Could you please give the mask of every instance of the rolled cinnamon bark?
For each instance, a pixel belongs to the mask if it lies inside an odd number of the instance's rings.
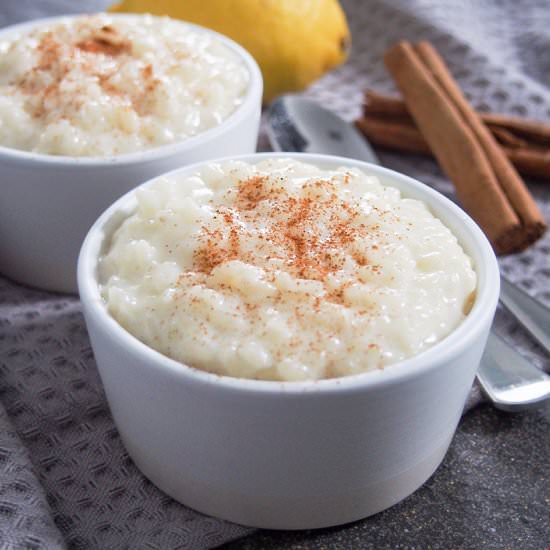
[[[411,117],[402,117],[394,118],[390,116],[378,115],[372,115],[369,110],[369,114],[365,114],[355,122],[358,127],[372,144],[397,150],[434,156],[433,153]],[[550,180],[550,148],[543,148],[534,146],[516,137],[507,130],[495,128],[491,128],[493,135],[498,141],[504,153],[520,173],[525,175]]]
[[[405,103],[402,99],[388,96],[378,93],[372,90],[367,90],[365,93],[364,112],[365,115],[375,115],[397,117],[404,117],[411,119],[411,116]]]
[[[387,120],[380,117],[369,115],[365,115],[354,122],[372,144],[408,152],[427,154],[432,154],[431,150],[426,141],[414,124],[412,120],[398,120],[391,119]]]
[[[508,130],[500,127],[492,127],[487,124],[487,126],[491,131],[496,140],[501,144],[516,148],[521,147],[525,147],[528,145],[526,141],[518,137]]]
[[[493,133],[503,132],[521,142],[533,146],[550,147],[550,124],[511,116],[493,113],[479,112],[477,114]],[[412,119],[405,103],[402,99],[381,94],[372,90],[365,91],[364,114],[384,117]]]
[[[422,41],[414,47],[406,42],[401,42],[386,52],[385,63],[402,94],[408,109],[426,141],[446,173],[455,185],[457,196],[465,208],[482,227],[498,253],[502,254],[520,251],[528,246],[543,234],[546,224],[537,206],[519,176],[506,157],[487,128],[466,100],[441,59],[430,44]]]
[[[550,150],[540,150],[528,148],[516,148],[504,146],[502,148],[508,158],[521,173],[531,176],[550,179]]]
[[[492,129],[501,128],[530,143],[538,145],[542,147],[550,147],[550,125],[545,123],[492,113],[484,113],[481,116],[486,125]]]

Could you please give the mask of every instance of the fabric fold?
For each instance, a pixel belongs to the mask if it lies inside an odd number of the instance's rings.
[[[0,402],[0,546],[5,549],[32,548],[46,548],[50,550],[62,550],[66,548],[63,536],[56,526],[41,483],[29,458],[27,449],[19,438],[8,417],[4,408]]]

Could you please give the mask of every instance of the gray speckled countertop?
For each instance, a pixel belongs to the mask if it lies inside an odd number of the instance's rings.
[[[367,549],[380,550],[544,550],[550,547],[550,404],[541,409],[512,414],[499,411],[484,403],[468,413],[462,420],[445,460],[429,481],[412,495],[397,505],[370,518],[340,527],[315,531],[262,531],[223,546],[224,550],[316,549],[331,550]]]

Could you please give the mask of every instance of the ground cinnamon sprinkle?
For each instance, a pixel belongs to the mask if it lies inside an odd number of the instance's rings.
[[[269,262],[276,259],[284,262],[284,270],[296,278],[325,282],[328,276],[342,269],[345,256],[340,253],[358,240],[363,240],[371,228],[353,222],[361,213],[334,193],[334,182],[322,179],[314,180],[306,184],[306,188],[314,191],[311,196],[294,197],[282,186],[265,175],[257,175],[239,182],[236,198],[232,207],[217,208],[215,218],[223,221],[221,229],[214,234],[206,225],[202,227],[202,236],[194,256],[195,268],[200,272],[208,274],[220,264],[237,259],[253,265],[259,264],[268,274],[271,269]],[[255,236],[260,242],[257,252],[252,252],[241,245],[254,237],[250,231],[249,226],[264,226],[264,233]],[[327,292],[327,300],[339,303],[343,302],[344,287]],[[366,267],[369,263],[368,254],[352,252],[351,256],[359,267]],[[277,249],[278,254],[268,253],[261,257],[262,249],[269,250]],[[265,216],[266,204],[272,216]],[[380,228],[374,227],[375,233]]]
[[[263,185],[267,178],[266,176],[257,175],[259,176],[254,176],[240,183],[238,190],[237,203],[240,209],[246,210],[250,210],[256,207],[259,202],[268,198],[269,194],[265,190]]]
[[[50,70],[52,66],[57,60],[59,56],[60,46],[58,42],[56,41],[52,32],[47,32],[40,42],[37,49],[39,53],[39,59],[38,64],[35,70]]]
[[[207,228],[203,227],[204,235],[202,246],[197,249],[194,254],[194,259],[196,266],[196,271],[204,273],[209,273],[217,266],[225,262],[237,258],[229,255],[228,251],[222,246],[222,235],[221,231],[211,231]]]
[[[56,105],[64,101],[76,112],[83,102],[78,99],[80,93],[85,91],[76,83],[67,81],[68,76],[76,66],[87,75],[94,76],[104,91],[110,95],[119,96],[126,94],[110,80],[118,72],[116,67],[107,69],[93,61],[90,56],[103,56],[114,57],[131,53],[131,43],[113,27],[107,24],[95,30],[83,24],[78,34],[88,33],[88,36],[72,44],[62,43],[52,31],[45,32],[40,38],[37,48],[37,62],[30,70],[23,74],[15,84],[16,88],[31,99],[31,113],[34,118],[52,117]],[[132,102],[141,105],[145,95],[151,92],[155,85],[151,65],[144,67],[142,75],[146,81],[142,90],[137,91],[137,98]],[[68,110],[58,118],[70,118],[71,114]]]
[[[153,68],[151,64],[147,64],[146,66],[142,68],[141,72],[144,79],[151,79],[153,76]]]
[[[106,25],[93,32],[89,38],[79,41],[76,45],[77,48],[86,52],[111,56],[116,56],[125,53],[131,53],[131,43],[117,32],[113,27]]]

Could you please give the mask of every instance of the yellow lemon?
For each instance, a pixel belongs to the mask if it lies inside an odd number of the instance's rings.
[[[268,102],[276,96],[286,92],[301,91],[320,76],[346,59],[350,42],[350,34],[344,13],[337,0],[124,0],[109,9],[115,12],[146,13],[171,16],[207,27],[226,35],[239,43],[253,55],[261,68],[264,80],[264,102]]]

